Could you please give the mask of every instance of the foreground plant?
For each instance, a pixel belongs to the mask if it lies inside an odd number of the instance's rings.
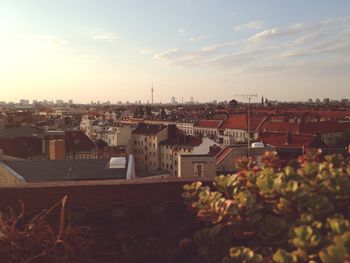
[[[24,212],[23,204],[20,214],[16,215],[11,208],[5,213],[0,212],[0,262],[12,263],[31,262],[87,262],[89,258],[89,250],[91,243],[87,235],[88,229],[85,227],[72,226],[67,223],[65,212],[67,197],[66,195],[62,200],[50,208],[39,213],[28,222],[24,217]],[[59,215],[53,217],[52,212],[59,208]]]
[[[336,263],[350,262],[350,223],[349,219],[350,211],[350,162],[341,155],[331,155],[321,158],[320,152],[305,155],[283,166],[276,153],[266,153],[262,161],[264,166],[258,169],[248,157],[237,161],[238,173],[230,176],[220,176],[216,178],[214,184],[215,190],[198,182],[185,186],[183,195],[185,202],[197,215],[202,220],[207,223],[208,227],[198,232],[194,237],[193,242],[202,258],[208,262],[276,262],[280,263],[295,262],[313,262]]]

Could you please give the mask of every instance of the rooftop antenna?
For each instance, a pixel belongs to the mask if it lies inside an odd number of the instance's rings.
[[[249,158],[251,154],[250,153],[251,130],[251,98],[255,98],[259,96],[256,94],[240,94],[238,95],[233,95],[236,97],[241,97],[247,99],[248,99],[248,127],[247,150],[247,154]]]

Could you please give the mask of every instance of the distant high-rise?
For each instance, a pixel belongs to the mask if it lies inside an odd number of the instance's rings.
[[[171,97],[171,104],[176,104],[176,100],[175,97]]]
[[[73,100],[72,99],[67,102],[71,105],[73,104]]]
[[[20,102],[21,105],[29,105],[29,100],[23,99],[21,99]]]
[[[194,104],[194,101],[193,97],[190,97],[190,103],[193,104]]]

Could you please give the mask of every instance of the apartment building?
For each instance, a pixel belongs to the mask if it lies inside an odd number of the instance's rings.
[[[218,140],[219,130],[219,128],[222,122],[221,120],[199,120],[194,126],[194,134],[196,135],[200,135],[208,137],[213,139],[216,141]]]
[[[194,155],[179,155],[178,158],[179,167],[178,170],[178,176],[181,177],[185,178],[192,177],[214,177],[216,174],[216,161],[215,157],[210,155],[204,154],[196,154]]]
[[[176,127],[184,132],[185,134],[190,135],[194,135],[194,123],[192,122],[176,122]]]
[[[132,130],[131,126],[122,126],[118,127],[111,127],[105,132],[103,137],[102,139],[110,146],[117,146],[128,145],[130,141],[132,138]]]
[[[132,134],[133,148],[136,172],[139,173],[146,173],[160,169],[161,165],[160,150],[160,143],[168,139],[168,131],[169,127],[162,125],[141,124],[136,127]]]
[[[219,131],[219,139],[220,143],[224,146],[229,146],[240,143],[246,143],[248,140],[248,131],[250,128],[250,139],[258,139],[259,135],[259,129],[265,120],[265,118],[260,116],[251,116],[250,118],[245,114],[241,114],[239,115],[232,115],[227,118],[220,126]]]
[[[172,176],[179,176],[178,167],[178,157],[181,155],[207,155],[209,152],[211,147],[220,145],[208,137],[194,136],[182,134],[181,130],[177,130],[175,136],[169,136],[169,138],[161,143],[161,169],[169,171]]]

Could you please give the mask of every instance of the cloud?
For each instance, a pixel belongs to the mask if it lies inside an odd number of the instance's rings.
[[[234,28],[236,31],[240,31],[246,29],[252,30],[256,30],[264,28],[264,23],[261,21],[251,21],[251,22],[241,25],[237,26]]]
[[[200,36],[195,36],[190,38],[190,41],[201,41],[206,39],[210,36],[208,35],[198,35]]]
[[[54,36],[46,35],[44,36],[37,36],[32,38],[32,42],[36,45],[42,48],[47,49],[56,49],[61,47],[67,43],[67,41],[61,38]]]
[[[332,63],[333,72],[338,64],[339,66],[339,72],[345,72],[342,67],[346,66],[350,71],[350,17],[339,17],[326,20],[309,23],[297,23],[283,27],[276,27],[264,30],[245,39],[241,40],[234,40],[222,43],[219,43],[192,50],[181,49],[177,48],[163,51],[154,55],[153,59],[160,61],[168,65],[174,65],[180,67],[212,67],[237,72],[258,73],[289,70],[290,71],[306,72],[311,69],[315,71],[326,67],[327,62]],[[319,64],[323,66],[314,66]]]
[[[208,46],[202,48],[202,51],[217,51],[223,49],[231,48],[238,45],[244,43],[241,41],[235,41],[237,40],[229,42],[228,42],[216,44]]]
[[[269,41],[279,39],[298,36],[312,33],[316,31],[320,33],[325,31],[334,30],[338,29],[339,30],[345,27],[349,26],[350,20],[350,16],[334,18],[317,22],[305,24],[306,23],[297,23],[287,27],[273,28],[268,29],[258,33],[251,37],[249,41],[258,42]]]
[[[181,28],[177,30],[177,32],[183,35],[186,33],[186,29],[182,28]]]
[[[199,65],[203,64],[207,62],[207,55],[211,52],[200,51],[194,52],[186,51],[179,49],[172,49],[154,55],[153,58],[164,62],[168,65],[173,65],[183,67]]]
[[[154,53],[152,50],[148,49],[143,49],[145,50],[141,50],[140,53],[140,54],[145,55]]]
[[[99,34],[92,37],[95,40],[100,40],[108,42],[112,42],[118,38],[112,33],[108,32],[108,33]]]

